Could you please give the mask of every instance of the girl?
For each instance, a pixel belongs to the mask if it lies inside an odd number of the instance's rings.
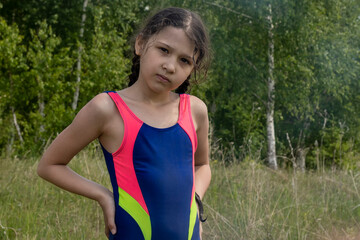
[[[105,221],[105,232],[109,239],[135,240],[140,239],[150,240],[177,239],[181,240],[200,239],[200,227],[197,206],[209,186],[211,175],[208,156],[208,119],[206,106],[200,99],[183,93],[187,90],[191,74],[201,70],[206,72],[209,54],[207,33],[198,15],[188,10],[177,8],[168,8],[159,12],[149,19],[146,25],[136,38],[132,70],[129,87],[120,91],[99,94],[83,107],[72,122],[52,143],[44,154],[38,166],[38,173],[41,177],[66,190],[96,200],[103,210]],[[76,154],[94,139],[98,139],[102,147],[113,188],[113,192],[102,186],[80,176],[71,170],[67,165]]]

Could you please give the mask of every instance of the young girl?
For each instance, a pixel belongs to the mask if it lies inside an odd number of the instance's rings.
[[[43,155],[38,167],[38,173],[41,177],[66,190],[96,200],[102,208],[105,220],[105,232],[109,239],[136,240],[140,239],[151,240],[199,240],[201,235],[197,205],[209,186],[211,175],[208,156],[208,122],[207,109],[204,103],[196,97],[184,94],[189,84],[190,76],[207,69],[208,55],[208,36],[198,15],[188,10],[177,8],[167,8],[152,16],[135,40],[135,53],[129,87],[120,91],[99,94],[83,107],[72,122],[52,143]],[[72,171],[67,165],[78,152],[95,139],[98,139],[102,147],[113,188],[113,193],[103,186],[84,178]]]

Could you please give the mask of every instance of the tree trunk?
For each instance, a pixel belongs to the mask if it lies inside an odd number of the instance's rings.
[[[23,144],[24,140],[23,140],[21,132],[20,127],[18,124],[16,115],[15,110],[13,106],[11,106],[11,109],[13,117],[13,121],[18,135],[20,140],[21,144]]]
[[[80,31],[79,40],[78,56],[77,63],[77,72],[76,85],[73,99],[72,108],[74,110],[76,110],[78,102],[79,96],[80,85],[81,79],[81,56],[83,48],[82,45],[82,40],[84,32],[84,28],[86,17],[86,9],[88,2],[88,0],[84,0],[83,4],[82,15]]]
[[[302,171],[300,172],[305,172],[306,166],[306,156],[309,150],[309,148],[298,148],[296,154],[296,163],[298,170]]]
[[[11,103],[10,108],[12,112],[13,118],[13,122],[21,144],[23,144],[24,141],[22,136],[20,127],[17,121],[17,119],[14,106],[13,107],[13,103]],[[12,94],[13,90],[13,86],[12,75],[13,74],[9,73],[10,87],[10,96],[11,100],[13,98]],[[11,144],[12,146],[12,143]]]
[[[43,118],[41,122],[40,128],[40,132],[44,132],[45,131],[44,124],[44,120],[43,120],[45,116],[44,111],[45,106],[43,94],[44,93],[40,92],[38,94],[39,103],[38,101],[39,108],[39,112],[42,118]]]
[[[274,63],[274,44],[273,29],[274,27],[272,19],[272,11],[271,4],[268,5],[269,13],[267,19],[269,23],[268,36],[269,40],[268,47],[268,73],[267,86],[268,90],[267,109],[267,135],[268,149],[267,153],[268,163],[270,167],[276,170],[278,168],[277,164],[276,149],[275,134],[274,119],[274,115],[275,95],[274,97],[275,89],[275,81],[273,77]]]
[[[315,152],[316,158],[317,170],[319,173],[320,169],[320,160],[319,158],[320,154],[319,145],[317,140],[316,139],[314,144],[315,148]]]
[[[13,131],[11,131],[7,146],[6,148],[7,156],[10,156],[12,152],[13,148],[14,138],[15,137]]]
[[[41,121],[40,130],[39,128],[40,133],[44,132],[45,131],[44,124],[44,120],[45,115],[44,112],[45,106],[43,89],[41,81],[38,76],[36,79],[37,79],[37,82],[40,87],[39,86],[38,97],[38,101],[39,113],[40,115],[43,119]]]

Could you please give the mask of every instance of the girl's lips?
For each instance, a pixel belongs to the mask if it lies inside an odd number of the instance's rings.
[[[170,80],[166,77],[160,74],[157,74],[158,78],[162,81],[165,82],[170,82]]]

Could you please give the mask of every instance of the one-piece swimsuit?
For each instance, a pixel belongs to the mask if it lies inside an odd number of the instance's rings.
[[[115,205],[115,222],[117,229],[115,236],[110,233],[109,239],[128,240],[200,240],[199,229],[199,223],[195,198],[195,179],[194,156],[197,145],[197,137],[191,114],[190,96],[186,94],[180,94],[178,122],[169,128],[156,128],[147,124],[137,117],[122,99],[117,92],[107,92],[116,105],[124,124],[124,135],[122,143],[117,151],[110,153],[102,146],[113,190]]]

